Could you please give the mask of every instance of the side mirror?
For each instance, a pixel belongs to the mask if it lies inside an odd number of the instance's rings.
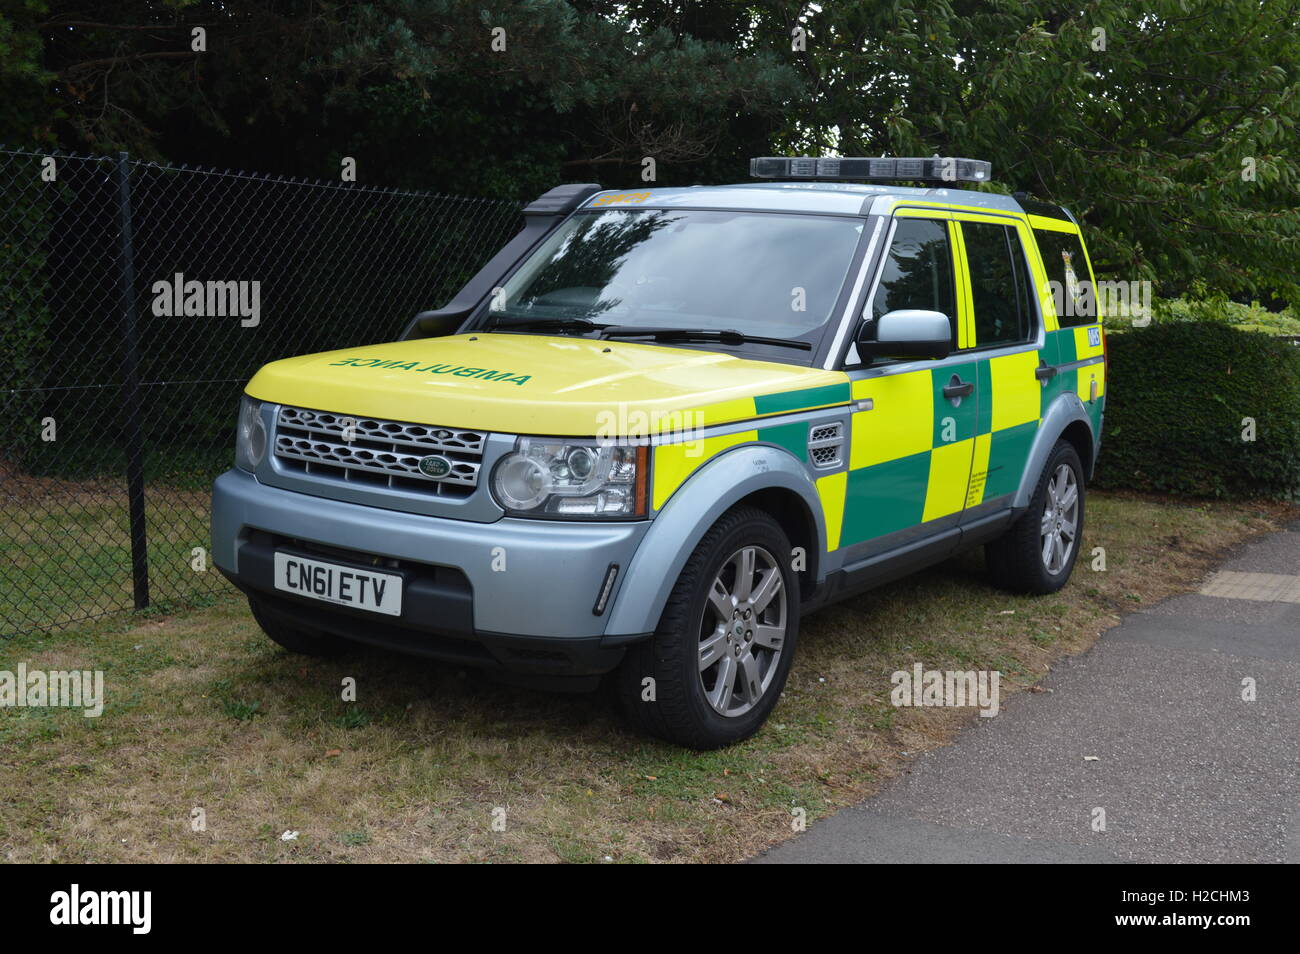
[[[952,345],[952,332],[948,316],[936,311],[913,309],[890,311],[875,322],[875,336],[869,339],[867,335],[872,326],[870,322],[863,322],[857,335],[856,344],[859,355],[864,361],[874,357],[891,358],[945,358],[950,353]]]

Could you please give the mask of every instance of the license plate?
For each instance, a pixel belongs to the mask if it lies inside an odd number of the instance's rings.
[[[336,604],[394,616],[401,615],[402,580],[400,576],[359,569],[278,552],[274,554],[275,589]]]

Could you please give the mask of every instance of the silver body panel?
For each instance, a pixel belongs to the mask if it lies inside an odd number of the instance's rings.
[[[473,588],[475,628],[497,633],[564,638],[600,636],[606,631],[606,618],[594,615],[592,608],[609,563],[627,566],[650,525],[647,521],[607,523],[504,518],[489,526],[466,521],[391,511],[344,501],[322,498],[264,485],[252,475],[236,469],[219,476],[214,487],[212,518],[213,561],[232,575],[240,572],[239,551],[250,529],[420,563],[455,567],[463,571]]]

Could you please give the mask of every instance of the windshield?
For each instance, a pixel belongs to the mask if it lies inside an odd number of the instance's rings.
[[[745,335],[816,341],[831,315],[863,227],[861,219],[829,216],[705,210],[601,210],[577,213],[560,226],[491,300],[488,319],[505,325],[526,321],[588,321],[626,331],[638,327],[740,332]]]

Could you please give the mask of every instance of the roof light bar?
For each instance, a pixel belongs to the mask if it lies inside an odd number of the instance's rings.
[[[894,181],[983,182],[991,180],[991,162],[964,158],[934,156],[926,158],[829,158],[807,157],[759,157],[750,160],[750,175],[757,178]]]

